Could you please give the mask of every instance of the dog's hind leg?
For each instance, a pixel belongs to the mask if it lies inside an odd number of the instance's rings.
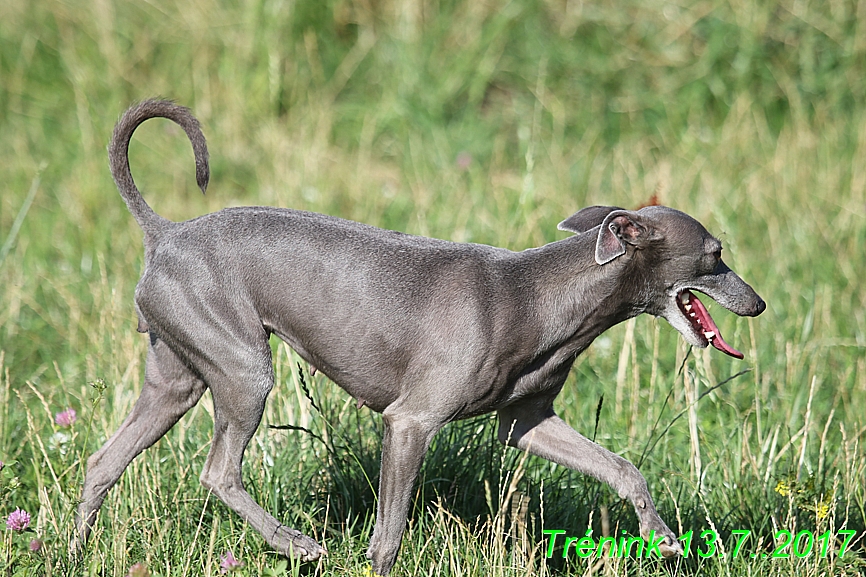
[[[254,501],[244,488],[242,478],[242,463],[244,450],[253,436],[261,420],[267,396],[275,383],[269,347],[266,340],[261,343],[258,354],[237,355],[229,362],[213,369],[205,375],[214,399],[214,432],[212,444],[200,479],[203,484],[261,534],[268,543],[279,552],[305,561],[316,560],[327,552],[314,540],[293,529],[283,525]]]
[[[78,537],[83,543],[89,535],[99,509],[107,493],[135,457],[162,437],[200,398],[207,386],[182,363],[163,341],[152,336],[152,342],[147,356],[144,385],[132,411],[120,427],[97,452],[90,457],[87,464],[87,472],[76,517]]]

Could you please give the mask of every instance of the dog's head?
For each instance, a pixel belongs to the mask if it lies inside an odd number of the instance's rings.
[[[732,357],[743,358],[743,354],[726,343],[710,314],[693,291],[703,293],[739,316],[757,316],[766,309],[766,304],[749,285],[725,265],[721,257],[722,244],[696,220],[682,212],[662,206],[649,206],[634,212],[615,207],[594,206],[582,210],[560,223],[558,229],[580,234],[595,235],[595,261],[600,266],[616,266],[620,261],[636,266],[628,278],[641,285],[635,293],[642,302],[634,303],[644,312],[663,317],[691,344],[702,348],[711,345]]]

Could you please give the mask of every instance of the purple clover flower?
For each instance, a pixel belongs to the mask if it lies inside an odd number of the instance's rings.
[[[146,566],[143,563],[139,562],[132,565],[129,570],[127,577],[149,577],[150,574]]]
[[[18,532],[22,532],[29,526],[31,519],[30,514],[20,508],[16,508],[13,512],[8,515],[6,522],[7,529]]]
[[[67,408],[65,411],[60,412],[55,415],[55,423],[59,426],[65,428],[71,427],[75,423],[77,419],[77,414],[75,410],[71,408]]]
[[[221,558],[220,568],[220,573],[224,574],[232,572],[238,569],[244,565],[243,563],[235,558],[231,551],[227,551]]]

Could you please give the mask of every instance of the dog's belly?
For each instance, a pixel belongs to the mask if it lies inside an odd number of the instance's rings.
[[[323,374],[357,400],[359,408],[365,406],[377,412],[382,412],[399,397],[399,375],[392,366],[388,366],[376,358],[357,359],[350,351],[343,351],[338,356],[335,349],[319,351],[319,347],[304,342],[292,334],[279,330],[271,331],[289,345],[298,355],[309,363],[312,371]]]

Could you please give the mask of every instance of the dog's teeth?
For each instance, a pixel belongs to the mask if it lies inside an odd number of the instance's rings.
[[[709,340],[711,340],[716,336],[714,332],[710,331],[706,331],[702,334]]]
[[[694,318],[696,317],[696,313],[695,312],[691,312],[689,315],[690,318]]]
[[[692,305],[688,304],[686,304],[685,303],[684,308],[686,312],[690,312],[692,309],[693,308]]]

